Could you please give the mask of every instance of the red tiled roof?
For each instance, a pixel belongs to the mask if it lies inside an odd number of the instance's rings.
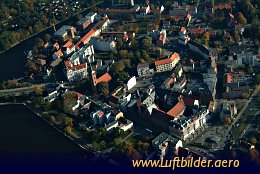
[[[96,30],[91,29],[87,34],[82,37],[80,41],[77,42],[75,46],[78,47],[79,47],[80,44],[85,42],[85,41],[89,39],[94,35],[95,31]]]
[[[190,19],[191,17],[191,15],[189,14],[187,14],[187,18]]]
[[[204,33],[205,32],[205,28],[193,28],[195,29],[191,29],[191,34],[194,35],[200,35]]]
[[[180,31],[183,33],[183,31],[184,33],[186,29],[184,28],[186,27],[182,27]]]
[[[195,7],[193,6],[189,6],[191,7],[188,7],[187,11],[195,11]]]
[[[174,15],[172,16],[171,17],[171,18],[178,19],[182,19],[188,16],[184,15]]]
[[[231,73],[225,74],[225,75],[224,79],[226,83],[233,83],[233,78],[236,77],[240,77],[245,75],[245,73],[241,72],[237,73]]]
[[[54,53],[59,57],[60,57],[64,54],[63,53],[60,48],[57,52]]]
[[[171,57],[166,59],[155,61],[155,64],[156,66],[170,63],[172,62],[179,57],[179,54],[175,52],[173,52],[175,53],[171,55]]]
[[[154,12],[156,14],[161,12],[161,9],[155,9]]]
[[[69,67],[68,70],[70,70],[74,71],[79,70],[85,68],[86,68],[86,64],[79,64],[81,65],[72,66],[74,67]]]
[[[231,5],[229,4],[222,4],[218,5],[214,5],[213,9],[216,10],[221,9],[219,10],[226,9],[231,9]]]
[[[113,78],[107,73],[105,73],[105,74],[98,78],[96,82],[98,83],[103,82],[108,82]]]
[[[68,48],[72,47],[74,44],[70,41],[66,42],[63,46],[63,47]]]
[[[164,39],[164,35],[162,34],[160,34],[159,39],[160,40],[162,41]]]
[[[172,109],[167,112],[167,114],[175,118],[179,116],[183,111],[184,113],[185,107],[185,105],[183,101],[179,101]]]

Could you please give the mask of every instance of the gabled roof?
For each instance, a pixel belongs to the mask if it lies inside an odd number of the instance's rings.
[[[85,42],[87,40],[91,38],[95,32],[95,30],[91,29],[87,34],[82,37],[80,41],[77,42],[75,46],[78,47],[79,47],[80,44]]]
[[[182,33],[186,31],[185,27],[182,27],[180,31],[182,32]]]
[[[74,44],[70,41],[66,42],[63,46],[63,47],[68,48],[72,47]]]
[[[183,111],[184,113],[184,111],[186,107],[183,101],[182,100],[178,102],[172,109],[167,112],[167,114],[175,118],[179,116]]]
[[[187,14],[187,18],[190,19],[191,17],[191,15],[189,14]]]
[[[108,82],[113,78],[107,73],[105,73],[105,74],[98,78],[96,82],[98,83],[103,82]]]
[[[175,52],[173,53],[175,54],[170,55],[172,56],[166,59],[155,61],[155,64],[156,66],[170,63],[174,61],[175,59],[179,58],[179,54]]]
[[[60,57],[64,54],[63,53],[60,48],[59,50],[54,53],[59,57]]]

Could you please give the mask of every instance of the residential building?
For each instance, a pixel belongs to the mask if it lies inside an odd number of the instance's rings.
[[[75,46],[72,41],[67,41],[63,46],[61,49],[64,53],[66,56],[70,54],[75,51]]]
[[[89,42],[92,46],[93,44],[94,49],[98,51],[110,52],[111,51],[114,49],[115,49],[116,45],[116,42],[111,38],[94,37],[93,37],[89,40]]]
[[[55,52],[52,56],[53,60],[57,60],[55,59],[60,58],[63,56],[63,53],[60,48],[59,50]]]
[[[162,158],[166,156],[171,155],[177,152],[179,147],[181,147],[183,146],[182,141],[176,138],[175,138],[168,134],[164,132],[163,132],[155,138],[152,142],[153,147],[157,150],[157,154],[159,158]]]
[[[54,36],[62,41],[66,41],[70,39],[68,38],[74,38],[75,36],[76,29],[74,27],[65,25],[63,26],[58,30],[54,33]]]
[[[194,138],[201,133],[204,129],[206,125],[206,118],[209,112],[208,109],[202,109],[197,113],[193,115],[188,117],[186,116],[182,116],[178,118],[171,121],[171,125],[169,126],[170,134],[184,141],[188,141]]]
[[[171,71],[176,65],[179,62],[180,58],[179,54],[175,52],[176,53],[174,53],[168,58],[161,60],[155,61],[156,71],[159,72]]]
[[[64,62],[65,66],[65,70],[64,68],[65,74],[66,76],[69,81],[74,81],[76,79],[82,79],[83,77],[87,77],[88,73],[87,68],[87,63],[80,64],[76,65],[74,65],[68,60]]]
[[[156,42],[156,45],[159,47],[163,47],[166,41],[166,30],[163,29],[160,33],[160,34]]]
[[[225,120],[225,118],[228,118],[226,117],[233,119],[235,119],[233,118],[237,115],[237,111],[236,102],[232,100],[228,101],[223,101],[222,104],[222,109],[220,115],[221,120]]]
[[[153,73],[149,67],[149,64],[148,63],[140,64],[140,62],[137,66],[137,72],[139,77],[144,77],[150,75],[154,74]]]

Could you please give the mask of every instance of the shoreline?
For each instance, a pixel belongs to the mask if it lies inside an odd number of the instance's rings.
[[[5,103],[0,103],[0,106],[17,105],[22,105],[32,112],[33,114],[38,116],[40,118],[46,123],[56,130],[57,132],[61,134],[67,138],[72,142],[78,146],[82,149],[88,152],[88,153],[92,153],[93,155],[97,154],[89,147],[87,148],[80,144],[76,141],[70,136],[68,135],[64,132],[59,129],[54,125],[42,117],[43,116],[30,107],[25,103],[8,102]]]
[[[61,21],[60,21],[54,25],[52,26],[45,27],[44,29],[38,32],[33,34],[26,38],[19,41],[13,45],[9,48],[5,50],[1,51],[0,50],[0,55],[10,50],[16,46],[23,43],[25,41],[45,31],[53,27],[53,26],[56,27],[61,23],[67,21],[65,20],[69,20],[69,19],[74,17],[81,13],[85,12],[85,11],[90,9],[91,8],[104,2],[105,1],[101,1],[97,3],[89,7],[88,7],[77,13],[72,16],[69,17]]]

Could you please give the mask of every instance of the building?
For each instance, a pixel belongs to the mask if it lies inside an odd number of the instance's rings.
[[[168,155],[172,155],[177,152],[178,148],[183,146],[182,141],[173,137],[170,135],[164,132],[163,132],[155,138],[152,142],[153,147],[157,150],[157,155],[161,158],[162,158]]]
[[[234,118],[237,114],[237,111],[236,102],[231,100],[232,101],[223,101],[222,106],[221,112],[220,115],[221,120],[225,120],[225,118],[229,118],[234,119]]]
[[[155,61],[156,71],[159,72],[171,71],[176,65],[179,62],[180,58],[179,54],[175,52],[176,53],[174,53],[168,58],[161,60]]]
[[[76,79],[82,79],[83,77],[87,77],[88,73],[87,68],[87,63],[77,64],[79,65],[74,65],[68,60],[64,62],[65,66],[65,67],[64,71],[66,76],[69,81],[74,81]]]
[[[105,16],[100,19],[102,20],[99,20],[85,35],[74,45],[78,48],[79,47],[81,47],[88,44],[91,38],[94,37],[98,36],[110,23],[110,21],[107,15],[105,15]]]
[[[166,30],[163,29],[160,33],[160,34],[156,42],[156,45],[159,47],[163,47],[166,41]]]
[[[63,56],[63,53],[60,48],[59,50],[55,52],[52,56],[53,60],[57,60],[55,59],[60,58]]]
[[[150,70],[149,65],[148,63],[140,64],[140,62],[137,66],[137,73],[139,77],[144,77],[150,74]]]
[[[206,60],[210,59],[209,58],[209,53],[210,53],[208,49],[208,48],[203,45],[190,40],[189,39],[188,46],[189,44],[189,49],[194,52],[200,55]]]
[[[182,116],[172,121],[170,126],[169,127],[170,134],[184,141],[188,141],[194,138],[198,135],[205,129],[207,117],[209,112],[208,109],[201,109],[198,113],[194,114],[191,116]]]
[[[75,51],[75,46],[72,41],[67,41],[63,46],[61,49],[64,53],[66,56],[70,54]]]
[[[66,41],[70,39],[68,38],[74,38],[75,36],[76,29],[72,26],[69,26],[65,25],[63,26],[58,30],[54,33],[54,36],[62,41]]]
[[[89,13],[84,17],[81,19],[76,23],[78,31],[79,30],[85,30],[90,24],[94,22],[95,17],[97,14],[98,13],[93,13],[91,12]]]
[[[105,39],[107,38],[97,37],[99,38],[95,37],[92,37],[89,41],[90,44],[93,45],[94,49],[98,51],[110,52],[111,51],[114,49],[115,49],[116,45],[116,42],[111,38],[109,38]]]

